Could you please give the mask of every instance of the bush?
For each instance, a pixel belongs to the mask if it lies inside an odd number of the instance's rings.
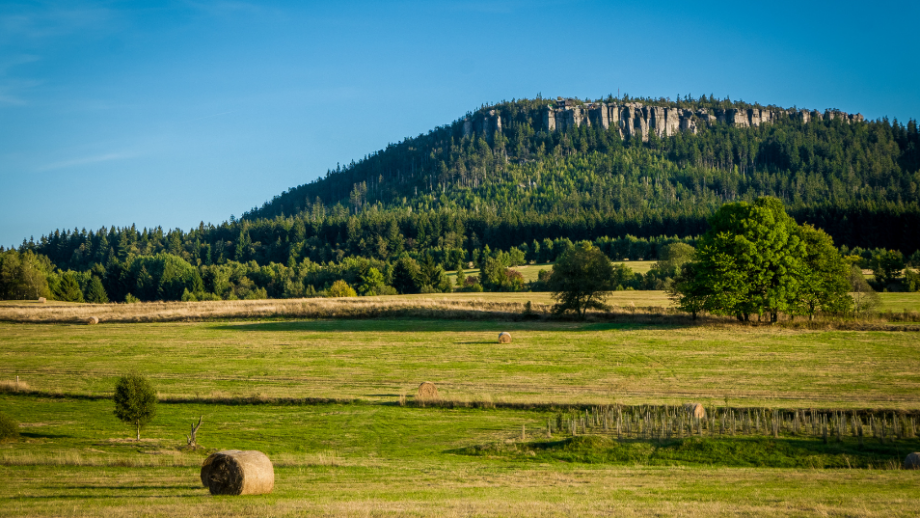
[[[130,293],[128,293],[125,297],[125,302],[129,304],[138,303],[140,302],[140,299],[136,297]]]
[[[17,439],[19,436],[19,423],[2,412],[0,412],[0,440],[13,439]]]
[[[331,287],[327,291],[327,297],[356,297],[357,295],[356,291],[346,282],[340,279],[334,282]]]
[[[378,289],[377,295],[398,295],[399,293],[394,287],[385,285]]]

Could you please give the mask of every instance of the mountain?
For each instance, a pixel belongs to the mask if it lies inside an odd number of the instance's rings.
[[[613,259],[655,259],[659,246],[676,241],[691,243],[708,228],[707,219],[722,203],[768,195],[781,199],[794,219],[825,229],[846,252],[870,258],[876,249],[894,249],[920,263],[920,144],[916,121],[865,120],[862,116],[829,109],[822,112],[702,97],[670,99],[521,99],[483,107],[454,121],[327,172],[323,178],[290,189],[236,220],[189,230],[118,228],[59,230],[19,248],[48,258],[35,268],[82,271],[74,281],[86,291],[92,278],[103,278],[105,290],[113,300],[124,300],[128,293],[146,300],[177,297],[185,291],[223,298],[251,296],[299,296],[321,290],[339,277],[354,285],[374,266],[390,278],[395,261],[404,254],[448,267],[504,252],[503,263],[550,262],[576,240],[591,240]]]
[[[646,236],[665,234],[694,235],[706,229],[705,218],[726,201],[749,200],[765,194],[781,198],[795,218],[826,228],[841,244],[914,250],[919,245],[915,230],[920,199],[920,141],[916,122],[865,121],[862,116],[829,109],[823,112],[705,98],[670,101],[662,99],[550,100],[516,100],[482,108],[444,126],[393,145],[330,172],[321,179],[293,188],[243,215],[248,221],[304,213],[309,218],[357,215],[370,211],[447,211],[475,221],[488,220],[480,229],[510,224],[516,228],[537,227],[533,233],[561,234],[552,228],[579,222],[596,229],[578,237],[631,233]]]

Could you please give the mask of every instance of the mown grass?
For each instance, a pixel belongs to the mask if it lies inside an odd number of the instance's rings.
[[[598,445],[581,438],[574,452],[588,450],[593,455],[467,455],[462,450],[481,444],[497,443],[513,449],[522,425],[535,430],[548,414],[534,411],[422,408],[367,404],[297,406],[160,404],[158,417],[143,431],[141,443],[131,440],[132,429],[113,418],[111,402],[0,395],[0,407],[26,425],[22,442],[0,444],[0,514],[14,516],[625,516],[696,515],[717,516],[760,515],[783,516],[825,515],[913,516],[919,493],[920,472],[893,470],[732,467],[727,443],[712,451],[695,448],[696,459],[659,463],[638,457],[597,458]],[[258,448],[275,461],[276,487],[271,495],[252,497],[210,497],[198,480],[198,465],[208,451],[226,448]],[[185,451],[183,433],[199,415],[205,416],[198,437],[204,449]],[[524,441],[524,449],[553,442]],[[734,446],[736,452],[751,450],[741,441]]]
[[[85,325],[0,323],[0,378],[11,391],[16,374],[31,392],[0,394],[0,409],[23,424],[21,440],[0,445],[0,516],[659,516],[663,515],[750,516],[914,516],[919,495],[920,472],[889,469],[918,445],[914,439],[882,444],[868,437],[863,450],[849,440],[826,446],[816,440],[751,438],[590,443],[560,435],[544,439],[542,428],[555,411],[463,407],[464,403],[685,403],[813,407],[919,408],[920,358],[914,332],[820,331],[720,325],[685,327],[630,323],[483,320],[365,319],[359,320],[257,321]],[[239,498],[209,496],[198,480],[199,463],[208,452],[225,448],[262,450],[276,465],[276,489],[271,495]],[[110,395],[116,377],[133,368],[150,376],[165,402],[139,442],[132,440],[133,429],[115,419]],[[433,380],[455,408],[402,406],[397,401],[424,380]],[[275,404],[272,399],[325,397],[355,400],[349,404]],[[202,415],[198,450],[186,450],[184,433]],[[498,345],[497,333],[510,330],[514,343]]]
[[[411,395],[421,381],[435,381],[443,397],[461,403],[492,402],[610,404],[680,404],[689,400],[738,406],[859,408],[863,407],[916,408],[920,402],[920,344],[915,333],[879,331],[809,331],[766,327],[708,326],[686,327],[645,325],[630,323],[391,320],[347,320],[74,325],[62,324],[0,324],[0,381],[18,377],[34,391],[97,395],[110,394],[116,377],[133,369],[151,376],[164,398],[332,398],[395,402],[403,391]],[[498,332],[510,331],[515,342],[499,346]]]

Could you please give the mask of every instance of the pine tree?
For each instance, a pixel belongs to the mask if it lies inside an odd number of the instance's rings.
[[[102,283],[98,277],[93,276],[89,282],[85,296],[86,302],[93,303],[108,303],[109,301],[108,297]]]

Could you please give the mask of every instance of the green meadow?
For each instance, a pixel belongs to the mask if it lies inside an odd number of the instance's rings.
[[[652,516],[671,515],[740,516],[914,516],[920,493],[920,472],[897,469],[907,452],[920,450],[917,438],[834,442],[806,436],[714,436],[647,440],[548,433],[545,425],[568,405],[677,404],[695,400],[707,406],[917,410],[920,406],[920,345],[915,333],[887,331],[812,331],[764,326],[668,326],[631,323],[372,319],[364,320],[258,321],[132,324],[0,324],[0,409],[21,423],[21,439],[0,444],[0,516]],[[217,449],[259,449],[275,463],[276,487],[270,496],[212,497],[197,479],[202,458]],[[150,377],[161,397],[157,416],[135,442],[132,428],[116,420],[110,398],[116,377],[134,369]],[[445,405],[421,407],[412,397],[420,382],[435,381]],[[201,416],[198,450],[186,450],[184,433]],[[512,344],[497,344],[499,330],[512,333]]]

